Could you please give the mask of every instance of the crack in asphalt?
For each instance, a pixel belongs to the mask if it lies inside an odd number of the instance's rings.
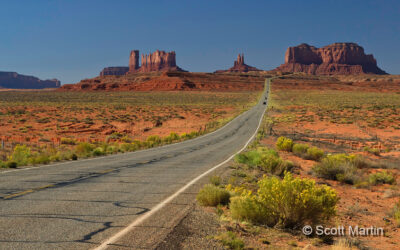
[[[118,207],[129,208],[134,208],[141,209],[143,210],[135,214],[136,215],[144,214],[145,213],[151,210],[147,208],[132,206],[124,205],[120,204],[124,202],[115,202],[112,204]],[[125,201],[124,203],[126,203]]]
[[[97,230],[95,230],[91,232],[88,234],[84,235],[82,239],[78,240],[75,241],[78,242],[87,242],[92,239],[93,236],[108,229],[112,227],[112,225],[111,227],[112,222],[106,222],[104,223],[103,224],[104,228],[100,228]]]
[[[243,121],[238,124],[232,132],[226,133],[218,137],[211,141],[195,146],[191,147],[187,150],[181,151],[172,155],[167,155],[152,159],[144,163],[137,163],[125,165],[114,169],[107,170],[103,170],[103,172],[91,173],[86,174],[82,174],[76,178],[70,180],[59,182],[53,183],[44,188],[34,188],[22,191],[16,193],[12,193],[8,192],[5,196],[1,197],[0,196],[0,200],[9,200],[13,199],[46,189],[53,189],[58,188],[88,180],[89,179],[95,178],[113,173],[119,172],[121,169],[138,167],[142,165],[152,164],[158,162],[179,156],[184,154],[188,154],[202,149],[210,145],[218,143],[234,135],[237,130],[244,126],[251,117],[246,117]]]
[[[170,184],[182,185],[186,184],[186,179],[199,172],[202,168],[192,170],[188,174],[183,171],[192,165],[182,167],[193,162],[199,162],[194,166],[214,163],[225,157],[229,150],[221,150],[228,146],[233,150],[241,145],[235,141],[242,135],[247,135],[251,130],[246,123],[255,121],[255,117],[259,117],[262,105],[237,119],[232,123],[228,123],[224,130],[212,136],[208,133],[204,140],[200,140],[193,143],[189,140],[170,150],[160,150],[150,154],[136,154],[132,157],[116,156],[97,161],[91,166],[86,167],[85,163],[70,164],[78,168],[72,168],[65,175],[56,168],[65,179],[61,180],[57,177],[47,183],[39,181],[20,181],[26,186],[43,184],[44,186],[25,190],[0,189],[0,192],[8,191],[1,199],[5,207],[9,205],[18,207],[21,200],[23,204],[36,205],[35,201],[57,202],[64,209],[60,210],[49,210],[34,206],[31,215],[26,209],[22,215],[15,209],[6,214],[5,209],[0,217],[7,218],[4,222],[14,225],[20,219],[29,223],[41,225],[48,222],[60,225],[67,225],[67,230],[74,230],[70,225],[75,226],[74,237],[67,241],[52,241],[48,237],[38,243],[77,242],[88,245],[98,244],[97,239],[122,228],[127,219],[152,215],[153,205],[158,203],[145,203],[146,200],[152,201],[159,197],[165,197],[164,188],[143,188],[139,194],[122,196],[109,195],[95,196],[101,198],[95,201],[91,195],[85,201],[85,195],[79,195],[74,192],[95,192],[130,193],[122,191],[99,191],[110,182],[119,189],[119,183],[130,183],[134,185],[125,185],[128,190],[142,184],[164,185],[173,190]],[[52,188],[59,190],[41,193],[44,195],[28,196],[27,194]],[[210,153],[222,151],[222,153],[205,161]],[[157,222],[151,226],[140,225],[137,227],[161,228]],[[169,203],[178,206],[188,206],[177,201],[169,201]],[[5,238],[2,242],[19,242],[18,239]],[[88,203],[86,209],[80,209],[80,202]],[[76,209],[71,210],[63,204],[63,200]],[[168,166],[168,171],[160,171],[164,165]],[[21,198],[7,204],[5,200],[12,200],[16,198]],[[59,197],[63,199],[45,199],[49,195],[53,198]],[[149,195],[151,190],[161,192]],[[102,207],[98,210],[91,210],[92,207]],[[94,182],[97,190],[90,188]],[[83,186],[89,188],[81,190],[76,190]],[[67,191],[68,195],[62,195],[61,191]],[[154,199],[142,199],[146,195]],[[20,242],[33,243],[37,243],[29,240]],[[154,166],[146,171],[148,165]],[[142,174],[133,175],[136,171]],[[153,178],[151,182],[145,180],[150,180],[149,176]],[[177,181],[171,182],[171,177]],[[66,186],[70,188],[58,189]],[[183,154],[188,156],[180,158]],[[91,204],[91,202],[104,204]],[[84,170],[80,172],[79,167]],[[46,206],[46,202],[41,206]],[[54,236],[50,230],[50,235]],[[59,174],[50,174],[56,176]],[[98,177],[108,176],[103,178]]]

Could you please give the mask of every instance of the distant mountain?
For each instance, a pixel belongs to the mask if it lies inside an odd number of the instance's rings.
[[[56,79],[42,80],[36,77],[32,76],[21,75],[15,72],[4,72],[0,71],[0,88],[21,89],[34,89],[53,88],[57,88],[61,86],[61,82],[60,81]]]

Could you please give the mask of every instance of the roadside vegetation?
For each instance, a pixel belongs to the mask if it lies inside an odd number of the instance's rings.
[[[293,90],[285,87],[285,79],[278,79],[272,90],[272,97],[267,114],[255,140],[245,151],[237,155],[226,171],[219,177],[213,177],[212,185],[217,185],[219,189],[224,189],[230,193],[229,203],[214,204],[215,212],[218,216],[223,231],[228,231],[243,242],[245,249],[297,249],[342,249],[397,248],[400,244],[400,236],[397,227],[400,227],[400,189],[399,184],[400,168],[399,153],[400,145],[399,128],[395,121],[400,121],[400,100],[398,93],[373,91],[369,92],[358,89],[351,91],[352,86],[346,91],[337,90],[339,85],[327,85],[327,87],[304,86],[291,79]],[[311,235],[307,237],[300,232],[304,225],[323,225],[329,227],[341,225],[371,225],[384,228],[385,237],[340,237]],[[220,238],[215,237],[228,248],[235,249],[223,243]]]
[[[400,227],[400,199],[395,205],[392,212],[392,216],[394,219],[397,225],[397,227]]]
[[[255,104],[257,100],[257,92],[122,92],[53,92],[40,91],[36,92],[0,92],[0,168],[13,168],[29,165],[46,164],[54,162],[100,156],[111,154],[135,151],[187,140],[215,130],[223,126],[237,115]]]
[[[216,207],[216,211],[223,221],[230,221],[234,223],[246,223],[242,226],[250,225],[260,229],[265,228],[288,229],[298,231],[305,225],[316,225],[322,223],[330,223],[332,218],[336,216],[336,208],[339,198],[335,190],[325,185],[318,185],[314,180],[293,176],[299,166],[290,161],[282,159],[276,150],[268,148],[257,143],[252,145],[248,150],[237,155],[231,169],[230,177],[223,180],[218,176],[210,177],[210,184],[206,184],[197,195],[197,199],[200,205]],[[232,249],[243,249],[233,247],[226,243],[227,239],[241,238],[237,232],[228,231],[216,237],[222,244]],[[279,138],[276,144],[277,148],[289,152],[295,144],[287,138]],[[264,131],[258,132],[261,136]]]
[[[168,136],[164,137],[160,137],[156,135],[150,136],[144,141],[136,140],[130,140],[126,139],[124,143],[109,143],[105,142],[93,143],[82,142],[80,143],[73,141],[70,139],[66,140],[69,145],[75,145],[72,147],[62,147],[58,148],[52,147],[40,148],[37,152],[32,152],[31,148],[25,145],[19,145],[15,146],[11,154],[7,157],[6,161],[0,161],[0,166],[2,167],[15,168],[20,166],[44,164],[68,160],[74,160],[111,154],[130,152],[138,150],[145,149],[168,144],[178,142],[197,137],[200,133],[194,132],[187,134],[186,133],[179,135],[173,132]]]

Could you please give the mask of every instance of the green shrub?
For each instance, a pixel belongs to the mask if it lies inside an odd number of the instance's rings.
[[[230,198],[230,204],[229,206],[231,213],[232,218],[238,220],[247,221],[258,224],[264,224],[272,226],[276,224],[276,222],[273,218],[271,213],[262,203],[257,200],[257,197],[248,195],[246,196],[238,196]]]
[[[0,160],[0,168],[6,168],[7,167],[6,162],[4,162]]]
[[[271,149],[268,149],[264,147],[259,147],[255,150],[247,151],[248,152],[241,153],[235,156],[235,160],[236,162],[245,164],[253,167],[260,166],[262,162],[263,158],[279,158],[279,156],[277,152]]]
[[[347,168],[346,165],[342,165],[343,167],[343,173],[340,173],[336,175],[336,179],[341,182],[344,183],[352,185],[358,184],[362,185],[362,178],[361,178],[359,173],[358,172],[352,165],[348,164]]]
[[[355,167],[362,169],[363,168],[368,168],[375,167],[375,164],[372,162],[366,159],[362,156],[358,155],[356,155],[354,159],[351,160]]]
[[[258,166],[261,162],[262,152],[261,152],[258,150],[251,150],[253,151],[249,151],[242,153],[238,154],[235,156],[235,160],[236,162],[248,165],[254,167]]]
[[[287,228],[298,228],[305,224],[309,224],[313,225],[327,220],[336,214],[336,205],[339,199],[334,189],[324,185],[320,186],[315,185],[315,180],[298,178],[293,178],[290,173],[286,173],[283,181],[276,177],[265,177],[259,181],[259,188],[256,195],[252,195],[251,192],[241,192],[241,198],[232,198],[231,205],[232,213],[236,218],[248,220],[251,222],[265,224],[269,226],[273,226],[278,225]]]
[[[139,140],[134,140],[132,143],[132,144],[135,149],[136,150],[140,149],[143,145],[142,146],[143,143]]]
[[[86,142],[81,142],[83,143],[79,143],[75,148],[75,152],[78,156],[82,157],[86,157],[90,156],[95,146],[91,144]]]
[[[175,132],[171,132],[169,136],[166,136],[163,140],[167,143],[172,143],[172,142],[180,140],[180,136],[176,133]]]
[[[200,134],[196,131],[193,131],[188,134],[188,138],[191,139],[196,137]]]
[[[395,205],[392,212],[393,217],[395,220],[398,227],[400,227],[400,199]]]
[[[70,138],[61,138],[61,144],[72,145],[76,145],[76,141],[74,139]]]
[[[36,155],[31,157],[30,159],[30,163],[35,165],[36,164],[46,164],[51,162],[49,154],[45,153],[41,152],[43,153],[36,154]]]
[[[380,152],[381,153],[379,149],[375,148],[371,148],[367,146],[365,148],[364,146],[364,151],[372,154],[378,156],[380,156]]]
[[[211,184],[206,184],[199,192],[196,198],[199,203],[204,206],[216,206],[220,204],[224,205],[228,204],[230,196],[230,193],[226,190],[224,189]]]
[[[125,143],[132,143],[133,140],[128,136],[125,136],[121,138],[121,141]]]
[[[265,178],[260,181],[259,184],[258,196],[260,200],[277,218],[277,222],[284,227],[295,228],[302,225],[305,223],[315,224],[328,219],[336,214],[336,204],[339,199],[334,189],[324,185],[322,186],[316,186],[314,180],[298,178],[293,178],[291,174],[287,173],[282,181],[275,177]]]
[[[95,156],[101,156],[106,154],[103,149],[102,147],[98,147],[94,149],[92,153],[94,157]]]
[[[214,175],[210,177],[210,183],[216,186],[219,186],[221,183],[221,177]]]
[[[316,147],[311,147],[307,149],[306,154],[306,159],[318,161],[324,156],[324,152],[323,150]]]
[[[278,150],[287,151],[292,151],[293,143],[292,139],[290,139],[282,136],[277,139],[276,145],[278,149]]]
[[[306,144],[294,144],[292,150],[293,153],[298,156],[302,158],[304,158],[306,154],[308,149],[309,149],[309,146]]]
[[[114,154],[118,152],[119,151],[119,147],[118,144],[113,144],[115,145],[107,145],[105,150],[106,154]]]
[[[259,166],[263,171],[280,176],[281,176],[286,172],[290,171],[293,169],[294,165],[291,161],[282,160],[274,150],[265,150],[263,154]]]
[[[381,171],[383,172],[378,172],[371,174],[370,174],[368,179],[370,184],[374,185],[383,184],[393,184],[395,183],[395,179],[392,173],[385,171]]]
[[[245,171],[238,169],[239,170],[234,170],[231,175],[234,176],[242,178],[247,177],[247,173]]]
[[[18,166],[23,166],[28,164],[29,162],[29,158],[31,157],[31,153],[30,148],[25,145],[18,145],[14,148],[13,152],[9,158],[10,163],[11,162],[15,162]]]
[[[243,240],[242,240],[235,235],[232,231],[229,231],[222,233],[214,238],[220,241],[226,247],[230,249],[239,250],[244,249],[245,244],[244,244]]]
[[[131,144],[129,143],[124,143],[119,145],[119,150],[122,152],[128,152],[132,150],[130,150],[131,148]]]
[[[261,169],[267,172],[271,172],[275,170],[282,162],[283,161],[274,150],[269,150],[262,153],[260,161],[258,165]]]
[[[284,160],[271,172],[272,173],[279,176],[283,176],[285,172],[292,172],[292,171],[295,166],[293,162],[292,161]]]
[[[286,171],[291,171],[294,166],[292,162],[283,160],[279,157],[278,153],[274,150],[263,147],[258,147],[257,149],[249,151],[239,154],[235,156],[235,161],[239,163],[245,164],[252,167],[258,167],[264,171],[273,174],[278,175],[282,175]]]
[[[49,161],[52,162],[57,162],[61,160],[62,160],[62,155],[60,151],[59,150],[56,154],[50,155],[49,156]]]
[[[316,164],[312,169],[313,174],[318,177],[333,180],[338,180],[350,184],[355,184],[358,180],[359,176],[355,164],[356,155],[337,154],[335,155],[329,155],[322,159],[320,163]]]
[[[189,133],[185,133],[181,134],[180,138],[185,139],[191,139],[199,135],[200,134],[196,131],[193,131]]]
[[[58,152],[58,154],[59,160],[72,160],[72,156],[75,154],[70,150],[62,150]],[[75,161],[77,159],[76,157]],[[76,154],[75,155],[77,158]]]
[[[160,143],[161,145],[162,139],[157,135],[152,135],[148,137],[147,136],[146,143],[147,141],[147,146],[150,147],[154,147],[159,145]]]
[[[179,140],[180,138],[180,137],[177,133],[173,132],[171,132],[169,136],[172,140],[173,141]]]
[[[122,138],[124,135],[118,132],[115,132],[108,136],[108,139],[111,139],[116,140]]]

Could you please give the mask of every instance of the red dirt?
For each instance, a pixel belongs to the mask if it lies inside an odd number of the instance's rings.
[[[396,76],[385,76],[363,75],[358,77],[354,76],[340,76],[330,77],[318,76],[304,75],[302,76],[287,76],[283,79],[278,79],[274,80],[273,88],[277,90],[289,89],[308,90],[329,90],[352,91],[377,92],[400,92],[400,77]]]
[[[295,143],[304,143],[322,148],[327,152],[343,152],[360,154],[377,162],[390,161],[389,169],[365,169],[364,175],[384,170],[391,172],[400,184],[400,152],[399,131],[391,129],[389,125],[395,125],[395,121],[391,123],[384,122],[385,128],[360,127],[358,123],[348,124],[333,123],[316,119],[312,121],[303,120],[292,123],[276,122],[273,127],[274,136],[265,139],[261,142],[269,147],[274,148],[277,137],[283,135],[294,138]],[[317,183],[329,185],[336,190],[340,198],[338,206],[338,216],[332,221],[333,225],[338,225],[368,227],[372,226],[384,228],[385,236],[381,237],[358,237],[363,246],[367,246],[376,249],[397,249],[400,244],[400,231],[390,213],[400,196],[399,185],[379,185],[366,188],[356,188],[352,185],[344,184],[339,182],[314,177],[310,173],[311,168],[316,162],[299,158],[291,153],[279,152],[282,158],[290,160],[301,166],[298,176],[315,179]],[[272,93],[298,90],[299,95],[310,90],[318,90],[321,94],[333,90],[339,90],[347,92],[357,92],[396,93],[400,92],[400,83],[397,76],[391,77],[377,77],[372,80],[364,81],[370,76],[361,76],[357,79],[345,77],[341,78],[344,82],[328,77],[322,77],[302,76],[305,78],[297,77],[287,77],[290,79],[276,79],[272,85]],[[313,103],[306,103],[304,107],[290,107],[291,111],[298,117],[316,115],[309,110]],[[381,156],[376,156],[363,151],[363,147],[367,145],[373,148],[382,149]],[[284,116],[287,106],[278,112],[271,109],[268,115],[276,118]],[[391,152],[383,152],[386,147],[382,144],[392,144]],[[372,135],[378,136],[380,142],[372,141]],[[292,237],[301,246],[305,244],[299,239]],[[326,138],[326,135],[334,135],[338,138]],[[296,111],[302,108],[307,109],[303,113]],[[345,118],[349,114],[337,112]],[[374,115],[373,111],[368,111],[368,116]],[[365,112],[361,108],[358,112]],[[331,248],[325,245],[320,247]],[[309,245],[310,250],[315,248]]]
[[[257,75],[243,74],[233,74],[196,73],[180,72],[165,72],[163,73],[142,73],[130,74],[122,76],[102,76],[90,79],[83,80],[76,84],[66,84],[56,91],[97,91],[101,90],[110,91],[164,91],[183,90],[188,91],[192,90],[215,91],[246,91],[263,90],[265,77],[261,74]]]

